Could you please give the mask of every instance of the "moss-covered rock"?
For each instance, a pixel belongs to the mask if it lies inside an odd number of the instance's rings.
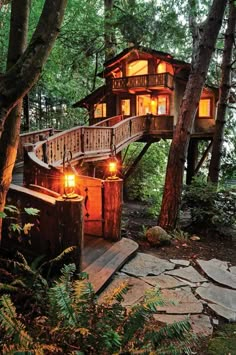
[[[170,244],[171,242],[171,237],[165,230],[158,226],[156,226],[151,228],[146,231],[146,237],[149,243],[154,246],[157,246],[165,244]]]

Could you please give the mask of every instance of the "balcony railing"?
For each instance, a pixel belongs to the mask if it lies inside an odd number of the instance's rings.
[[[111,86],[113,91],[127,90],[131,89],[140,88],[156,88],[160,87],[167,88],[173,90],[173,76],[169,73],[162,73],[160,74],[152,74],[133,76],[128,77],[116,78],[111,79]]]

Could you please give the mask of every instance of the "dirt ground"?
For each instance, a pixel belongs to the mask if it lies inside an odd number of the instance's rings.
[[[233,265],[236,265],[236,230],[230,231],[228,237],[214,236],[206,236],[196,233],[200,240],[192,240],[184,236],[179,236],[179,238],[172,241],[171,245],[159,247],[151,247],[145,238],[145,231],[149,228],[156,225],[157,219],[158,218],[152,217],[148,214],[148,206],[144,204],[133,202],[126,202],[123,207],[122,236],[130,238],[139,243],[140,247],[140,251],[146,251],[158,257],[168,259],[181,259],[192,260],[194,263],[194,259],[199,258],[207,260],[214,258],[229,262]],[[186,218],[182,218],[183,225],[186,225]]]

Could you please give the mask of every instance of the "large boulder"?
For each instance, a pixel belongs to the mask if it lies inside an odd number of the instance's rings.
[[[171,237],[164,229],[159,226],[155,226],[151,228],[149,228],[146,232],[146,237],[149,243],[154,246],[167,245],[171,243]]]

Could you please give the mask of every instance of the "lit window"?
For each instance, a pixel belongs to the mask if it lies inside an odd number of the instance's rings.
[[[200,99],[199,106],[199,117],[210,117],[211,115],[211,99],[209,98],[203,98],[205,99]]]
[[[157,69],[157,73],[159,74],[164,73],[168,73],[173,74],[173,69],[172,65],[166,62],[160,62],[158,65]]]
[[[129,116],[130,114],[130,100],[128,99],[123,99],[125,100],[121,100],[121,112],[124,116],[125,115]]]
[[[159,95],[157,98],[157,114],[160,115],[167,115],[169,112],[169,96],[165,95]]]
[[[146,60],[139,60],[129,63],[128,66],[127,75],[129,76],[144,75],[148,74],[148,61]]]
[[[95,118],[99,118],[106,117],[106,103],[103,103],[95,105],[94,116]]]

